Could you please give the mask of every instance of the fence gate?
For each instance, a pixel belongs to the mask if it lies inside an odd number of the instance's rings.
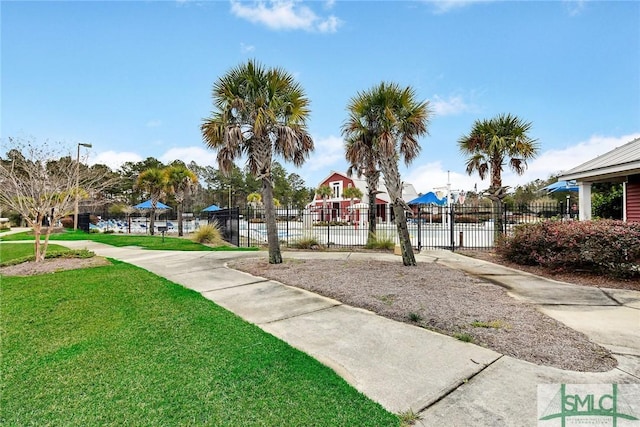
[[[235,246],[239,246],[240,242],[239,223],[239,208],[223,209],[209,213],[209,223],[216,222],[222,234],[223,239],[227,242]]]

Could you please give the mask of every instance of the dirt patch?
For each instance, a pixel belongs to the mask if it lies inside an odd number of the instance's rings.
[[[93,257],[89,258],[60,258],[46,259],[42,262],[36,262],[32,261],[10,266],[0,268],[0,275],[7,276],[28,276],[42,274],[52,273],[60,271],[100,266],[112,264],[106,258],[100,257]]]
[[[511,298],[503,288],[471,277],[459,271],[431,263],[421,263],[416,267],[404,267],[400,262],[337,260],[307,260],[287,259],[284,264],[270,265],[265,259],[251,259],[232,261],[230,267],[336,299],[345,304],[369,310],[386,317],[426,328],[449,335],[468,336],[477,344],[490,348],[498,352],[541,365],[577,371],[607,371],[618,365],[608,350],[590,341],[586,336],[543,314],[530,305]]]

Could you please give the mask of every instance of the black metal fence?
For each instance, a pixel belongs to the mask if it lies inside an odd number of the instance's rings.
[[[453,205],[449,207],[422,206],[408,213],[407,225],[413,247],[419,250],[424,248],[467,249],[488,249],[493,248],[497,232],[509,233],[516,225],[541,221],[552,218],[564,220],[577,219],[578,212],[563,203],[512,206],[469,206]],[[367,209],[347,209],[340,211],[335,209],[315,210],[277,209],[278,237],[283,245],[293,247],[304,243],[315,242],[320,246],[347,248],[364,247],[367,243],[369,229]],[[267,233],[263,210],[251,208],[242,211],[235,209],[213,212],[209,218],[218,222],[227,241],[237,246],[259,246],[267,243]],[[377,239],[399,243],[395,221],[378,220],[375,225]],[[337,220],[324,221],[323,218],[333,218]]]
[[[240,210],[237,206],[236,208],[217,210],[219,211],[210,212],[208,217],[209,223],[215,222],[221,231],[223,239],[233,245],[237,246],[241,246],[240,231]]]

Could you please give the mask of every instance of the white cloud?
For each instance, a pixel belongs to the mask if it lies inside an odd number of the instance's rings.
[[[255,46],[246,44],[241,42],[240,44],[241,52],[244,53],[249,53],[254,51],[255,50]]]
[[[618,137],[607,137],[598,135],[594,135],[586,141],[580,142],[562,149],[555,149],[542,151],[537,158],[530,162],[526,172],[521,177],[507,170],[503,174],[503,182],[507,185],[514,186],[525,184],[536,179],[546,179],[550,176],[566,171],[629,142],[634,139],[640,137],[640,133],[637,133]]]
[[[332,166],[342,161],[342,167],[346,161],[344,159],[344,143],[342,138],[332,135],[328,137],[320,139],[314,139],[315,150],[305,164],[305,169],[308,169],[312,171],[324,170],[328,173]]]
[[[155,119],[148,121],[146,124],[147,127],[153,128],[158,127],[162,125],[162,121],[157,119]]]
[[[159,157],[159,160],[166,164],[176,160],[180,160],[187,164],[194,160],[199,166],[213,166],[217,168],[216,152],[202,147],[194,146],[188,147],[177,147],[171,148]]]
[[[341,22],[336,16],[330,16],[326,18],[320,17],[313,12],[309,7],[302,5],[297,1],[293,0],[258,0],[249,5],[237,0],[231,0],[231,12],[235,15],[254,23],[259,23],[275,30],[298,30],[328,32],[336,32]]]
[[[586,0],[563,0],[563,3],[570,17],[571,16],[576,16],[582,13],[586,6]]]
[[[442,14],[458,9],[479,3],[483,3],[490,2],[496,0],[426,0],[427,3],[431,4],[436,14]]]
[[[329,16],[328,18],[323,21],[319,23],[317,27],[320,32],[325,33],[335,33],[340,25],[341,21],[337,17],[333,16]]]
[[[340,172],[346,173],[347,163],[344,157],[344,144],[342,138],[333,135],[325,138],[319,138],[313,137],[315,148],[306,161],[303,166],[294,172],[300,175],[304,180],[306,186],[313,187],[319,184],[320,180],[326,177],[332,170]]]
[[[434,95],[432,99],[429,103],[431,108],[436,116],[440,116],[455,115],[470,111],[472,111],[472,107],[464,101],[463,97],[459,95],[450,97],[446,99],[442,98],[438,95]]]
[[[403,176],[403,180],[412,184],[418,193],[426,193],[430,191],[435,191],[439,188],[446,187],[449,182],[453,191],[458,190],[466,190],[464,191],[474,190],[474,186],[477,184],[478,191],[484,189],[482,181],[477,176],[471,176],[455,171],[450,171],[444,170],[440,161],[435,161],[411,168],[411,170]]]
[[[95,155],[90,155],[88,162],[90,165],[97,164],[103,164],[108,166],[114,171],[120,168],[124,163],[129,162],[138,162],[144,160],[139,154],[132,152],[118,152],[109,150],[111,151],[107,151],[101,152]]]

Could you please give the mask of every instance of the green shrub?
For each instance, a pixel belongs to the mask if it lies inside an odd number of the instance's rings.
[[[422,316],[420,314],[412,312],[411,311],[408,315],[409,322],[410,321],[416,323],[420,322],[422,320]]]
[[[380,233],[381,234],[376,234],[371,237],[365,246],[365,248],[370,249],[375,249],[392,250],[395,246],[395,242],[389,235]]]
[[[218,225],[216,222],[201,226],[197,229],[192,238],[196,242],[200,243],[217,244],[223,244],[224,242]]]
[[[532,224],[526,224],[516,227],[513,235],[498,242],[496,248],[497,252],[508,260],[525,265],[539,265],[557,271],[570,271],[580,269],[621,278],[627,277],[640,276],[640,224],[631,224],[620,221],[608,220],[598,221],[572,221],[568,222],[548,221]]]
[[[478,216],[466,215],[456,215],[455,218],[455,222],[458,223],[477,223],[482,222],[480,218]]]
[[[461,341],[466,342],[473,342],[473,336],[470,335],[470,334],[462,332],[458,333],[456,333],[452,336],[455,338]]]
[[[316,237],[310,235],[308,236],[304,236],[300,238],[295,240],[291,243],[291,247],[299,249],[316,249],[320,248],[320,244]]]
[[[317,221],[313,223],[313,226],[325,226],[323,227],[330,226],[346,226],[350,224],[348,222],[340,221]]]

